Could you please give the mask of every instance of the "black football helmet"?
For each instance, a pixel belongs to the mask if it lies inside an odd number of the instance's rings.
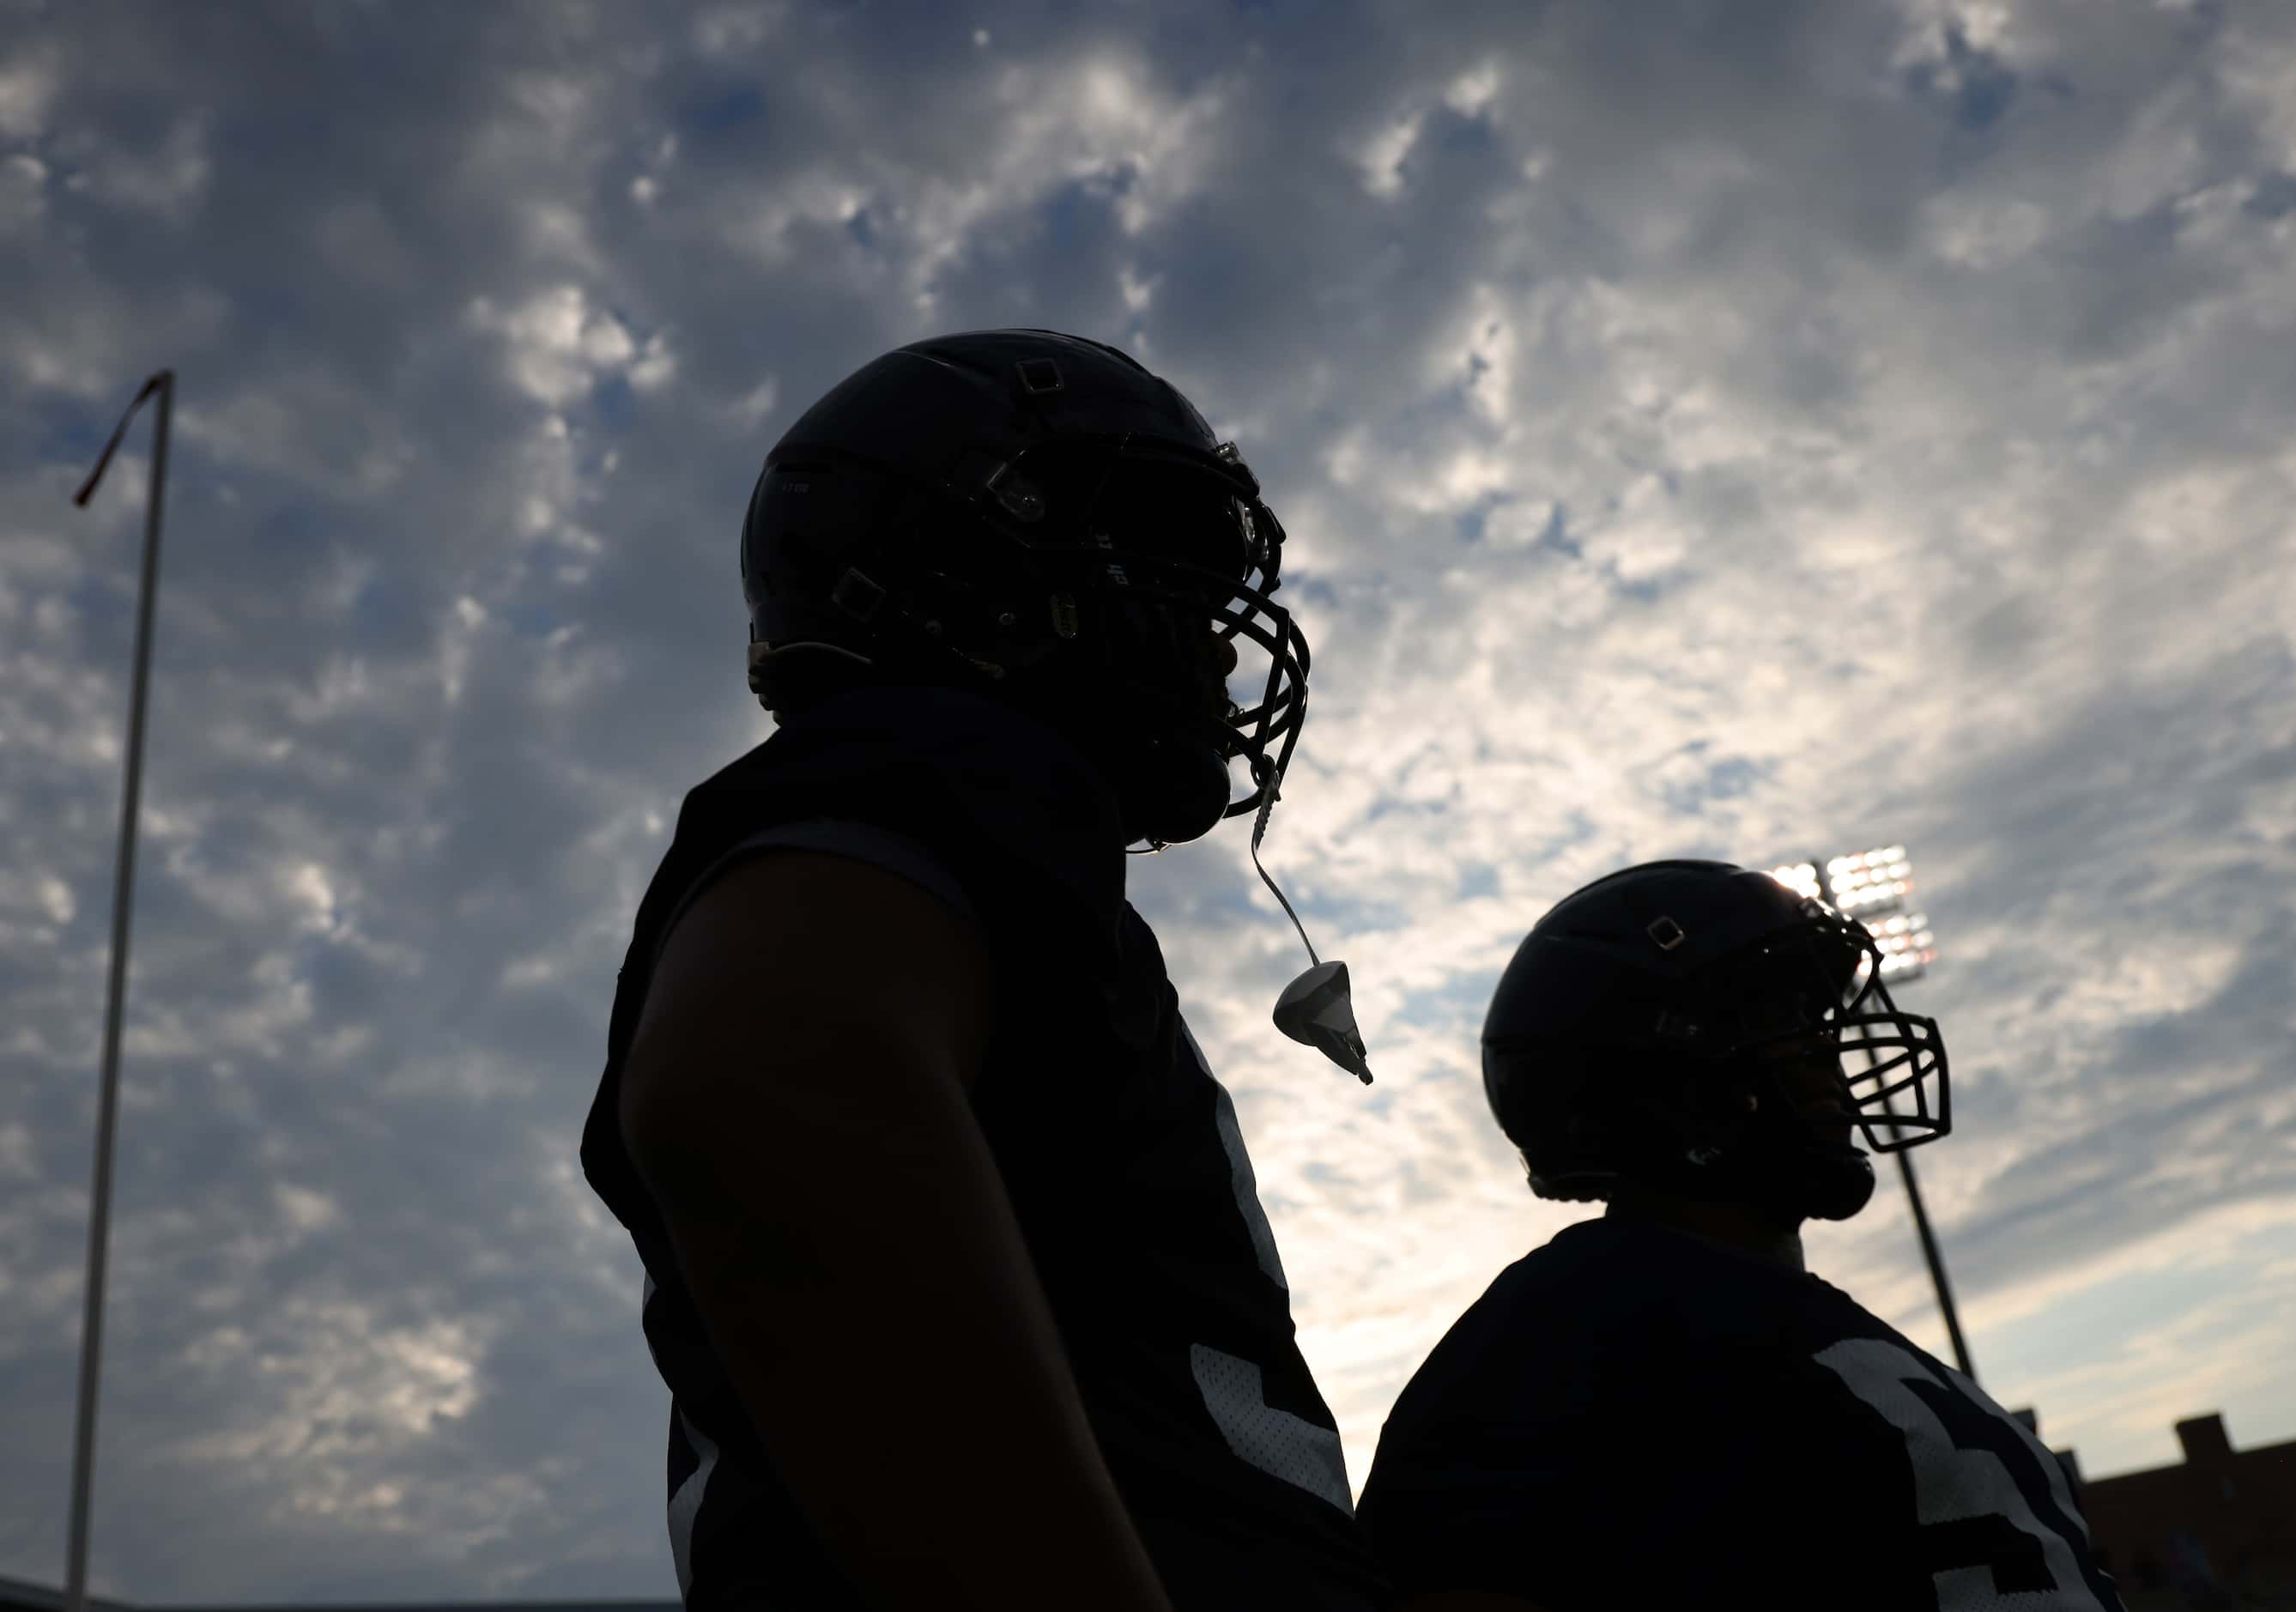
[[[1846,1139],[1852,1120],[1874,1153],[1898,1151],[1950,1131],[1947,1051],[1934,1020],[1900,1013],[1881,981],[1881,951],[1864,926],[1762,873],[1713,861],[1663,860],[1615,872],[1564,899],[1539,920],[1518,948],[1494,995],[1481,1036],[1486,1098],[1542,1197],[1606,1198],[1620,1177],[1694,1197],[1738,1199],[1800,1217],[1845,1220],[1865,1207],[1875,1186],[1871,1160]],[[1816,1101],[1838,1102],[1846,1115],[1834,1136],[1807,1110]],[[1864,1067],[1845,1073],[1844,1054],[1862,1052]],[[1911,1113],[1896,1112],[1890,1099],[1911,1093]]]
[[[1251,859],[1297,927],[1299,918],[1259,861],[1259,849],[1304,721],[1310,646],[1286,609],[1275,604],[1285,534],[1233,442],[1222,442],[1182,393],[1113,346],[1046,330],[1006,329],[951,334],[909,344],[865,365],[808,408],[768,453],[744,518],[740,569],[750,613],[749,686],[769,711],[783,712],[847,679],[916,681],[973,687],[1045,719],[1089,755],[1115,785],[1128,839],[1153,852],[1204,836],[1225,819],[1256,811]],[[1274,1015],[1278,1028],[1370,1084],[1343,962],[1323,963],[1308,942],[1312,968],[1287,988]],[[1268,669],[1259,702],[1245,710],[1228,698],[1226,683],[1238,637],[1267,653]],[[1253,787],[1232,802],[1231,761],[1246,760]]]
[[[990,330],[914,342],[865,365],[808,408],[768,453],[748,509],[741,546],[751,688],[769,711],[783,711],[827,656],[887,676],[980,687],[1045,716],[1091,752],[1117,784],[1129,829],[1152,851],[1193,840],[1275,798],[1303,720],[1310,650],[1287,611],[1275,604],[1284,533],[1234,444],[1219,441],[1187,399],[1116,347],[1045,330]],[[1227,699],[1222,652],[1242,636],[1269,656],[1264,697],[1248,711]],[[1248,761],[1253,789],[1231,802],[1230,760]]]

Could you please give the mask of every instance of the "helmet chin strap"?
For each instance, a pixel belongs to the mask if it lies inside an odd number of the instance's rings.
[[[1231,783],[1226,759],[1218,749],[1184,736],[1152,740],[1143,749],[1103,759],[1116,776],[1128,838],[1147,841],[1152,852],[1205,837],[1226,818]],[[1250,757],[1255,780],[1264,787],[1250,845],[1254,867],[1293,923],[1308,953],[1311,967],[1285,986],[1274,1008],[1274,1024],[1287,1038],[1315,1049],[1367,1086],[1374,1082],[1352,1008],[1348,966],[1342,960],[1320,961],[1296,913],[1259,861],[1259,851],[1279,790],[1274,785],[1275,763],[1263,754]],[[777,646],[754,643],[749,647],[750,685],[762,696],[763,669],[775,657],[796,649],[824,650],[866,667],[875,664],[872,658],[834,644],[808,639]],[[1299,718],[1304,720],[1304,692]]]
[[[1320,962],[1294,910],[1259,861],[1259,850],[1278,792],[1273,779],[1274,763],[1262,755],[1252,758],[1255,781],[1266,786],[1249,846],[1254,867],[1294,924],[1310,957],[1311,968],[1294,979],[1279,997],[1272,1016],[1278,1029],[1290,1039],[1322,1051],[1333,1064],[1370,1085],[1374,1079],[1353,1012],[1347,965],[1342,961]]]
[[[1226,760],[1217,750],[1183,736],[1154,741],[1119,765],[1120,794],[1128,802],[1126,832],[1160,851],[1166,844],[1190,843],[1209,834],[1226,814],[1231,785]],[[1349,975],[1344,961],[1320,961],[1296,913],[1259,861],[1259,850],[1278,791],[1274,785],[1274,763],[1263,755],[1250,757],[1255,780],[1264,788],[1250,844],[1253,865],[1299,931],[1312,966],[1288,984],[1275,1005],[1273,1022],[1287,1038],[1315,1049],[1367,1086],[1374,1081],[1351,1005]]]

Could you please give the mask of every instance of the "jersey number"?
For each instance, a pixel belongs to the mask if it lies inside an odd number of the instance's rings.
[[[1814,1356],[1904,1437],[1912,1469],[1919,1533],[1941,1612],[1999,1606],[2002,1596],[2016,1595],[2018,1607],[2039,1612],[2121,1612],[2122,1603],[2103,1573],[2087,1565],[2087,1532],[2062,1471],[2053,1454],[1968,1378],[1947,1367],[1944,1379],[1908,1351],[1882,1339],[1857,1338],[1841,1341]]]

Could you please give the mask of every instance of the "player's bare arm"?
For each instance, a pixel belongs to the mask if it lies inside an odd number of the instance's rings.
[[[698,1310],[750,1415],[811,1520],[855,1578],[887,1604],[1162,1609],[1168,1604],[1103,1463],[996,1169],[967,1103],[992,1032],[993,972],[985,942],[972,921],[899,876],[825,852],[767,851],[708,886],[668,935],[624,1073],[619,1114],[628,1147],[660,1206]]]

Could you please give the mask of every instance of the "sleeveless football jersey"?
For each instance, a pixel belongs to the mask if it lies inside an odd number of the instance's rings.
[[[2067,1477],[2051,1452],[1964,1375],[1942,1364],[1824,1281],[1660,1227],[1608,1217],[1576,1223],[1501,1273],[1422,1365],[1386,1420],[1358,1516],[1400,1591],[1476,1589],[1520,1595],[1551,1611],[1718,1606],[1899,1612],[2120,1612],[2123,1602],[2095,1559]]]
[[[801,1518],[713,1353],[615,1124],[619,1074],[668,923],[709,876],[768,845],[798,843],[876,862],[932,890],[981,922],[996,957],[997,1021],[972,1105],[1004,1180],[1106,1460],[1176,1607],[1371,1610],[1385,1590],[1354,1519],[1336,1425],[1296,1345],[1284,1277],[1230,1100],[1184,1022],[1153,933],[1128,904],[1117,803],[1105,780],[1056,731],[982,697],[947,688],[856,689],[787,720],[765,742],[687,794],[672,844],[641,904],[611,1016],[607,1062],[581,1143],[586,1179],[630,1232],[646,1271],[644,1334],[672,1398],[667,1477],[672,1550],[687,1606],[827,1608],[863,1604]],[[993,1482],[997,1451],[981,1450],[954,1479]]]

